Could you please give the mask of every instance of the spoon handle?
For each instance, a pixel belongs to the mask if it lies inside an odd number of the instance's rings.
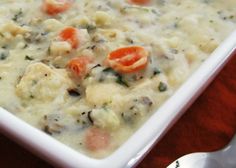
[[[234,136],[231,141],[229,145],[233,147],[236,147],[236,134]],[[236,151],[235,149],[234,151]],[[235,148],[236,149],[236,148]]]
[[[229,153],[235,157],[236,155],[236,134],[235,134],[228,146],[229,147],[228,151],[229,149]]]
[[[236,158],[235,160],[236,152],[236,133],[233,138],[227,147],[222,151],[223,157],[225,161],[225,165],[227,165],[227,168],[235,168],[236,166]]]

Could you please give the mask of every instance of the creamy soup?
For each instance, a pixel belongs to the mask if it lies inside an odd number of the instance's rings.
[[[148,118],[159,108],[192,73],[236,27],[236,0],[230,0],[98,0],[1,0],[0,7],[0,106],[6,109],[25,121],[49,135],[80,152],[92,157],[101,158],[108,156],[126,141],[138,128]]]

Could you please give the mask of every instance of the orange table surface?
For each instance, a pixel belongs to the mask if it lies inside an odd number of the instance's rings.
[[[138,168],[164,168],[173,161],[185,154],[202,151],[213,151],[224,147],[230,140],[236,132],[236,55],[235,55],[213,82],[196,101],[186,112],[183,116],[170,130],[137,167]],[[51,168],[52,166],[40,159],[13,142],[2,135],[0,135],[0,168]]]

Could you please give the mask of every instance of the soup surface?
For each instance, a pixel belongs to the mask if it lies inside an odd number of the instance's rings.
[[[192,73],[236,27],[236,0],[230,0],[98,0],[1,0],[0,7],[0,106],[6,109],[22,119],[53,137],[90,157],[101,158],[108,156],[127,140],[147,118],[151,116],[153,112],[157,110]]]

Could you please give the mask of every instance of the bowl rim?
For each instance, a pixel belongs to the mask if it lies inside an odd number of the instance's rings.
[[[32,126],[0,107],[0,133],[4,134],[16,142],[29,150],[43,159],[58,167],[77,168],[102,168],[106,167],[121,168],[129,168],[133,167],[139,163],[151,149],[162,137],[169,129],[182,115],[185,111],[208,85],[233,55],[233,53],[236,48],[236,31],[234,31],[206,60],[192,74],[162,106],[152,114],[150,118],[123,144],[113,153],[109,156],[103,159],[94,159],[84,155],[67,146]]]

